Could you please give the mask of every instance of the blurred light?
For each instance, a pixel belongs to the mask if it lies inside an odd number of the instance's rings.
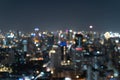
[[[25,80],[23,78],[19,78],[18,80]]]
[[[90,29],[94,28],[92,27],[94,26],[89,26]]]
[[[24,77],[24,80],[32,80],[28,77]]]
[[[72,30],[69,30],[69,32],[72,32]]]
[[[73,32],[74,36],[77,32]]]
[[[34,40],[35,44],[39,42],[39,40],[35,39]]]
[[[40,32],[39,34],[40,38],[42,36]]]
[[[39,57],[38,60],[43,60],[43,58]]]
[[[12,48],[12,46],[9,46],[9,48]]]
[[[94,34],[97,34],[95,31]]]
[[[33,36],[37,35],[35,33],[31,33],[31,36],[35,37]]]
[[[56,53],[56,51],[54,50],[50,50],[50,53]]]
[[[83,42],[86,42],[88,40],[84,39],[83,38]]]
[[[114,77],[118,77],[119,76],[118,72],[115,72],[114,75]]]
[[[65,77],[65,80],[73,80],[71,78],[67,77]]]
[[[43,67],[47,67],[47,64],[44,64]]]
[[[44,74],[46,73],[42,72],[36,76],[34,80],[36,80],[40,77],[44,76]]]
[[[62,33],[60,37],[63,38],[64,36]]]
[[[62,41],[58,41],[58,44],[62,43],[60,42]]]
[[[58,45],[53,45],[53,48],[58,48]]]
[[[38,31],[39,31],[39,28],[36,28],[33,30]]]
[[[120,63],[120,61],[117,62]]]
[[[73,40],[73,44],[76,44],[75,40],[74,42]]]
[[[40,46],[38,45],[40,44],[36,44],[36,47]]]
[[[37,69],[36,73],[38,74],[39,72]]]
[[[76,78],[79,78],[79,75],[77,75]]]
[[[111,76],[112,79],[114,76]]]
[[[6,36],[9,38],[13,38],[15,36],[13,35],[15,34],[11,33]]]
[[[80,47],[75,48],[76,51],[80,51],[84,50]]]
[[[100,51],[97,51],[97,54],[100,54]]]
[[[49,67],[47,68],[47,72],[51,71]]]
[[[35,61],[42,60],[44,59],[40,57],[38,58],[31,58],[30,61]]]
[[[87,65],[84,65],[83,68],[85,70],[87,70]]]
[[[103,46],[104,43],[104,40],[100,40],[100,42]]]
[[[62,32],[62,30],[60,30],[60,35]]]
[[[47,32],[43,32],[43,34],[47,34]]]
[[[61,61],[61,65],[68,65],[65,60],[63,61]]]
[[[36,42],[33,43],[36,44]]]
[[[70,43],[73,43],[73,41],[70,41]]]
[[[108,32],[107,31],[104,35],[104,37],[108,40],[110,37],[110,33]]]
[[[32,56],[30,54],[26,54],[27,57]]]
[[[31,79],[34,79],[36,77],[32,76]]]
[[[54,71],[52,69],[51,74],[54,74]]]
[[[37,48],[37,50],[40,50],[40,48]]]
[[[70,60],[67,60],[68,63],[70,63]]]
[[[42,72],[41,71],[40,76],[42,76],[46,73]]]
[[[115,38],[116,37],[119,37],[119,33],[114,33]]]
[[[118,45],[118,50],[120,50],[120,47]]]
[[[119,43],[119,40],[115,40],[116,43]]]

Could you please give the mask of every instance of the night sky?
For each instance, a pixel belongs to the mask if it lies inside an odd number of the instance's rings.
[[[98,31],[119,31],[120,29],[120,0],[0,0],[0,29],[4,31],[4,30],[6,31],[10,29],[13,30],[15,30],[32,31],[35,27],[39,27],[41,31],[47,30],[49,31],[53,31],[62,29],[63,30],[67,29],[82,30],[89,30],[89,26],[91,25],[94,27],[93,30]]]

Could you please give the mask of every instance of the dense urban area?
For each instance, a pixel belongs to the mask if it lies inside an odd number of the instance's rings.
[[[19,31],[15,31],[9,30],[8,32],[4,32],[0,31],[0,80],[120,80],[120,33],[108,31],[109,32],[97,32],[92,30],[92,26],[91,26],[89,31],[75,31],[70,29],[64,30],[60,30],[52,32],[46,31],[40,31],[40,29],[39,28],[35,28],[32,32],[28,33],[23,32],[18,30]]]

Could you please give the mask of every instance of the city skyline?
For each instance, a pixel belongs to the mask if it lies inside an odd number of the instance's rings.
[[[52,31],[62,29],[66,29],[85,30],[89,30],[89,26],[92,25],[94,29],[92,30],[101,31],[119,31],[120,27],[119,19],[120,21],[120,1],[118,0],[77,0],[36,0],[1,0],[0,3],[0,29],[3,30],[7,30],[12,29],[17,30],[30,31],[36,27],[39,27],[41,31],[42,30],[48,30]]]

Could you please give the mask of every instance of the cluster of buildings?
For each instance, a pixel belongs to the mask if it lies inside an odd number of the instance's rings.
[[[9,67],[11,73],[15,71],[13,67],[10,66],[14,63],[25,64],[26,64],[32,61],[41,61],[44,63],[40,65],[47,70],[46,71],[50,72],[51,75],[50,79],[57,78],[63,78],[67,77],[66,80],[72,78],[71,80],[83,80],[118,80],[120,75],[120,71],[119,73],[120,67],[120,33],[112,32],[108,32],[100,33],[92,31],[76,31],[69,29],[64,31],[60,30],[61,31],[51,32],[48,31],[42,32],[38,29],[40,28],[36,28],[30,33],[24,33],[20,31],[10,31],[6,33],[1,32],[0,35],[0,66],[5,66]],[[38,75],[41,75],[41,71],[37,70]],[[3,71],[4,68],[2,67],[0,70]],[[42,78],[43,74],[42,76],[38,76]],[[36,62],[33,63],[36,64]],[[27,66],[28,67],[31,65]]]

